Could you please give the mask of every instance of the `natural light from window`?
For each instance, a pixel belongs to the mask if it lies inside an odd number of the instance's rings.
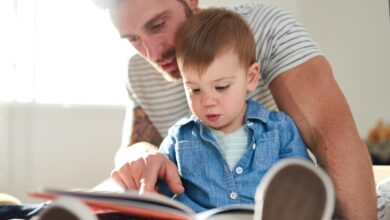
[[[130,56],[134,54],[134,50],[127,41],[120,39],[107,13],[96,7],[91,0],[69,0],[65,1],[57,0],[2,0],[0,4],[0,23],[2,28],[0,42],[1,49],[0,56],[1,61],[0,68],[0,100],[5,101],[30,102],[54,104],[83,104],[124,105],[126,101],[125,83],[127,72],[127,63]]]

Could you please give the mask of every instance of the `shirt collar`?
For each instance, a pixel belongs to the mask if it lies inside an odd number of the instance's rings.
[[[182,126],[187,124],[191,122],[195,122],[200,121],[195,115],[191,114],[191,115],[185,117],[179,120],[175,125],[178,126]]]
[[[245,121],[248,122],[255,120],[259,120],[265,123],[267,123],[269,115],[269,111],[266,109],[261,105],[254,101],[250,99],[247,102],[247,110],[246,117]]]

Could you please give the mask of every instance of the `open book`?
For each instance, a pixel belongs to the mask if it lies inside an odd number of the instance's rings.
[[[175,200],[162,195],[151,193],[145,193],[141,195],[136,191],[118,192],[75,190],[40,189],[30,193],[31,196],[45,199],[54,200],[53,206],[50,206],[46,209],[61,207],[69,212],[74,212],[79,211],[73,216],[82,216],[78,219],[91,219],[91,213],[116,212],[133,216],[145,217],[155,219],[184,219],[207,220],[218,220],[241,219],[239,220],[253,219],[254,208],[250,205],[229,206],[212,209],[201,213],[195,213],[189,208],[183,204]],[[81,208],[82,204],[86,204],[93,209]],[[68,202],[70,198],[80,202]]]

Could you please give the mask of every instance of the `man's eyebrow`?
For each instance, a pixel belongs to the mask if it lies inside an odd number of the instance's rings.
[[[153,25],[156,21],[169,14],[170,12],[169,10],[165,10],[157,14],[150,19],[145,23],[144,27],[147,28],[151,26],[153,26]]]
[[[119,38],[126,39],[132,37],[137,37],[135,35],[129,34],[124,34],[119,36],[121,37]]]

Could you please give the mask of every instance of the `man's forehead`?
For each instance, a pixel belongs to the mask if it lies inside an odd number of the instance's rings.
[[[139,30],[152,19],[156,16],[166,11],[169,6],[175,0],[122,0],[122,1],[112,15],[114,22],[118,29],[121,35],[128,35]]]

